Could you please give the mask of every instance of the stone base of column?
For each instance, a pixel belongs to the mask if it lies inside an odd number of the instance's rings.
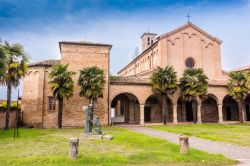
[[[173,121],[173,124],[178,125],[178,121]]]
[[[219,124],[224,124],[224,122],[222,121],[218,121]]]
[[[202,121],[197,121],[196,124],[202,124]]]
[[[146,125],[144,124],[139,124],[139,126],[144,127]]]

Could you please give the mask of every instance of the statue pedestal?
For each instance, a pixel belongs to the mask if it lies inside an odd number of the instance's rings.
[[[81,134],[80,137],[81,139],[92,140],[112,140],[113,138],[111,135],[103,134],[87,133],[83,133],[85,134]]]

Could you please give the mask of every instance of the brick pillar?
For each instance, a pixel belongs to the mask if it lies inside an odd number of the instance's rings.
[[[144,123],[144,104],[140,104],[140,125],[142,125],[143,127]]]
[[[173,104],[173,122],[174,124],[178,124],[177,115],[177,104]]]
[[[218,123],[223,124],[223,108],[222,110],[223,106],[222,104],[218,104],[217,107],[218,105],[218,111],[219,119]]]
[[[198,104],[197,107],[197,122],[195,123],[202,123],[201,118],[201,104]]]

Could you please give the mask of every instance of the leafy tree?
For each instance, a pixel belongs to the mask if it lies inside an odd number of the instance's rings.
[[[80,86],[80,90],[79,95],[88,99],[90,103],[94,105],[94,103],[99,97],[103,97],[103,93],[105,82],[104,75],[104,71],[96,66],[92,66],[94,67],[87,67],[80,70],[80,77],[79,75],[78,85]]]
[[[58,101],[59,108],[58,109],[58,127],[61,128],[62,126],[62,118],[63,106],[63,102],[64,98],[68,99],[69,97],[73,96],[74,84],[72,77],[75,73],[71,71],[68,71],[68,65],[59,64],[54,66],[53,67],[49,75],[49,76],[51,80],[49,83],[50,84],[53,95]]]
[[[199,68],[198,69],[192,68],[186,68],[188,69],[184,70],[183,76],[180,79],[180,88],[181,88],[184,99],[191,101],[197,99],[198,96],[201,100],[202,99],[205,97],[206,97],[208,85],[208,77],[204,74],[203,69]]]
[[[6,118],[5,129],[9,129],[9,117],[11,102],[11,97],[12,87],[16,88],[19,84],[22,77],[25,76],[25,73],[27,70],[28,57],[25,52],[22,45],[15,43],[17,44],[10,44],[6,41],[2,44],[0,44],[0,83],[5,86],[7,87],[7,99]]]
[[[234,71],[236,72],[231,72],[229,73],[229,77],[227,85],[229,95],[233,97],[237,102],[239,107],[239,113],[240,121],[242,122],[244,121],[243,116],[243,103],[246,98],[248,94],[249,89],[247,87],[247,80],[248,82],[246,75],[241,71]]]
[[[174,93],[177,88],[177,76],[172,66],[166,66],[165,68],[157,67],[156,71],[155,69],[154,71],[150,78],[150,79],[152,90],[155,94],[156,93],[160,94],[162,99],[161,106],[163,115],[163,119],[165,125],[166,123],[166,105],[167,97]]]

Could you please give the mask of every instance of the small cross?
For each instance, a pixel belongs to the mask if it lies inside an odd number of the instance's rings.
[[[190,17],[189,13],[186,17],[188,18],[188,22],[190,22],[191,15]]]

